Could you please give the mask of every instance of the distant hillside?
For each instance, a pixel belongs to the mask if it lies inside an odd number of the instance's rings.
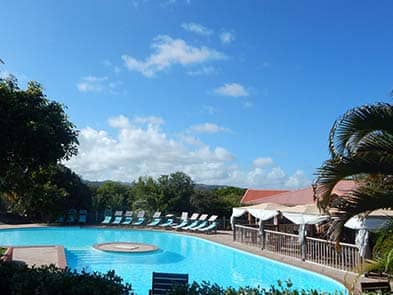
[[[194,186],[196,190],[209,191],[214,190],[220,188],[224,188],[231,187],[233,186],[223,185],[209,185],[197,183]],[[84,183],[91,187],[97,188],[99,187],[106,182],[111,180],[99,181],[97,181],[83,180]],[[112,181],[115,182],[120,183],[124,185],[126,185],[132,187],[133,184],[129,182]]]

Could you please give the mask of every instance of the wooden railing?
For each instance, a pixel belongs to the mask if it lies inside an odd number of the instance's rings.
[[[360,265],[363,261],[359,254],[359,251],[356,245],[344,243],[340,243],[339,248],[336,247],[336,243],[329,241],[308,237],[306,237],[306,250],[307,248],[306,260],[336,268],[349,271],[354,271],[355,267]]]
[[[297,235],[280,232],[273,231],[269,230],[265,230],[265,245],[264,249],[273,252],[281,254],[298,258],[302,258],[301,255],[301,250],[299,240]]]
[[[265,229],[262,236],[258,228],[241,225],[234,225],[234,241],[261,248],[264,251],[268,251],[304,260],[338,269],[349,271],[354,271],[356,266],[360,265],[363,261],[359,254],[357,246],[345,243],[340,243],[339,249],[336,249],[336,243],[316,238],[306,237],[303,244],[300,244],[298,235],[274,231]]]
[[[261,242],[259,233],[259,229],[257,228],[247,226],[239,225],[236,224],[234,228],[233,235],[234,242],[235,241],[253,246],[261,246]]]

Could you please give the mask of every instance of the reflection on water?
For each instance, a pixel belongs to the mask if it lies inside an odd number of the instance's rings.
[[[94,265],[111,264],[115,265],[128,264],[139,264],[152,265],[173,263],[177,263],[185,259],[185,257],[175,252],[159,250],[148,253],[117,253],[100,251],[93,248],[89,249],[66,249],[66,257],[68,266],[80,270],[84,269],[86,270],[95,268]]]

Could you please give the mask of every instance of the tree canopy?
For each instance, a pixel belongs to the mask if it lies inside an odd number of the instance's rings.
[[[384,103],[362,106],[350,110],[337,120],[330,131],[329,144],[331,158],[325,161],[318,171],[315,186],[315,196],[320,207],[330,211],[336,217],[332,227],[332,237],[338,239],[346,221],[355,215],[362,213],[367,214],[374,210],[392,208],[393,204],[393,105]],[[354,179],[357,183],[357,188],[341,196],[331,194],[338,181],[349,178]]]
[[[30,185],[29,181],[34,171],[38,171],[42,167],[55,164],[76,154],[78,142],[77,137],[78,133],[73,124],[69,121],[62,105],[57,102],[48,100],[44,93],[41,85],[36,82],[29,82],[25,90],[19,88],[16,79],[11,78],[0,80],[0,168],[0,192],[25,192]]]

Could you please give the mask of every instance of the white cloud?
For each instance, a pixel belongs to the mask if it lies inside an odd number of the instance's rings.
[[[258,157],[260,158],[256,158],[253,162],[253,166],[259,168],[263,168],[271,166],[273,163],[273,159],[269,157]]]
[[[122,55],[122,58],[127,69],[139,72],[147,77],[153,77],[158,72],[162,71],[171,67],[172,65],[177,64],[184,66],[199,64],[214,60],[222,59],[226,58],[225,55],[213,49],[204,46],[200,47],[194,47],[188,44],[183,39],[174,39],[167,35],[158,35],[153,41],[151,46],[154,51],[149,57],[144,60],[138,60],[126,54]]]
[[[79,82],[76,85],[77,89],[81,92],[100,92],[107,91],[111,93],[112,94],[118,94],[117,89],[122,85],[122,81],[109,81],[108,77],[85,76],[81,78]]]
[[[237,83],[228,83],[216,89],[215,88],[214,92],[221,95],[235,97],[244,97],[249,96],[249,94],[245,88],[241,85]]]
[[[107,77],[86,76],[81,78],[79,83],[77,83],[77,87],[80,92],[101,92],[105,87],[104,82],[108,80],[108,77]]]
[[[181,27],[185,30],[191,32],[201,35],[208,36],[213,34],[213,31],[202,25],[197,23],[189,22],[191,23],[182,23]]]
[[[211,66],[205,66],[195,70],[191,70],[187,72],[188,75],[193,76],[209,75],[216,74],[217,72],[215,68]]]
[[[102,61],[102,64],[106,67],[110,69],[115,73],[118,74],[120,71],[121,73],[121,68],[118,66],[113,64],[110,60],[106,59]]]
[[[306,176],[305,176],[303,171],[299,170],[297,170],[293,175],[289,177],[285,184],[286,187],[293,188],[303,187],[310,184],[310,182]]]
[[[235,39],[235,36],[233,32],[226,31],[222,31],[224,32],[220,33],[219,37],[222,43],[224,44],[228,44],[232,43]]]
[[[225,132],[229,131],[229,129],[224,127],[219,126],[213,123],[205,122],[207,123],[205,123],[194,125],[190,127],[190,131],[192,131],[198,133],[214,133]]]
[[[247,170],[237,165],[235,156],[225,148],[219,146],[213,147],[190,135],[177,139],[168,135],[158,127],[163,124],[164,120],[158,117],[138,117],[131,120],[125,116],[118,116],[109,119],[108,122],[115,131],[114,135],[110,135],[106,130],[98,130],[88,127],[82,129],[79,136],[79,154],[65,164],[86,179],[93,180],[106,180],[131,181],[143,176],[149,175],[155,177],[177,171],[182,171],[188,174],[198,183],[232,185],[246,187],[269,188],[285,188],[302,187],[311,183],[300,170],[293,174],[288,176],[283,169],[273,163],[269,166],[257,167],[255,166]],[[269,162],[268,158],[256,158],[253,163],[261,164]]]

